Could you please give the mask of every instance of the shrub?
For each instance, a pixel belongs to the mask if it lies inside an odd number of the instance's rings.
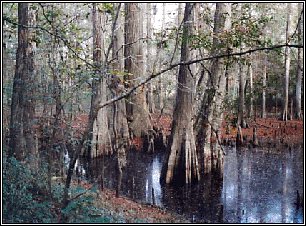
[[[53,216],[50,210],[51,206],[50,202],[45,200],[38,196],[35,192],[37,188],[34,182],[39,179],[34,177],[34,172],[25,165],[16,160],[14,157],[7,159],[4,156],[3,163],[3,189],[2,193],[3,197],[3,218],[4,222],[9,223],[43,223],[52,222]]]

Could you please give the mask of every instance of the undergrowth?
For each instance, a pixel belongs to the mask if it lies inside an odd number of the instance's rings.
[[[7,158],[4,154],[3,159],[3,188],[2,192],[3,200],[3,223],[120,223],[125,223],[124,217],[109,210],[96,207],[94,201],[97,194],[97,190],[94,186],[92,189],[88,190],[78,186],[72,185],[69,192],[71,201],[69,203],[64,209],[61,208],[61,204],[64,186],[62,182],[52,183],[52,192],[48,191],[48,186],[46,173],[45,169],[34,170],[26,164],[22,163],[14,158]]]

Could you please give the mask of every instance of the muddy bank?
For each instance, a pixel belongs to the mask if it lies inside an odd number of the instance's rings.
[[[139,220],[148,223],[191,223],[186,219],[181,216],[169,212],[165,210],[152,205],[138,203],[128,198],[122,196],[117,198],[114,191],[108,189],[104,189],[100,194],[96,201],[98,207],[106,208],[114,211],[118,214],[122,214],[126,220],[127,223],[140,223]]]
[[[124,219],[125,223],[191,223],[182,216],[170,212],[162,208],[153,205],[140,203],[136,202],[129,198],[124,196],[116,197],[116,191],[109,189],[105,188],[102,190],[97,190],[96,192],[94,204],[97,208],[106,209],[109,213],[113,213],[119,216]],[[83,181],[78,182],[74,181],[72,186],[80,186],[89,190],[93,185]]]

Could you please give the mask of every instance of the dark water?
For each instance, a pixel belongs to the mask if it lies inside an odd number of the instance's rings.
[[[123,172],[121,194],[133,199],[139,202],[157,205],[182,215],[194,222],[209,223],[304,223],[304,210],[301,208],[296,208],[295,204],[298,190],[302,198],[304,196],[303,177],[303,150],[297,150],[281,154],[270,153],[256,149],[237,151],[233,148],[228,150],[224,160],[224,167],[223,172],[215,171],[205,176],[199,184],[195,185],[177,188],[166,186],[161,186],[159,181],[162,164],[165,158],[165,153],[148,154],[137,152],[129,152],[127,156],[127,165]],[[106,187],[116,189],[116,184],[115,157],[104,157],[104,159],[97,159],[92,162],[92,174],[96,177],[100,176],[104,165],[104,183]]]

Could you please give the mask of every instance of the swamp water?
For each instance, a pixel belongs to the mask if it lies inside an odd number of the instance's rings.
[[[282,152],[282,154],[270,153],[266,150],[252,149],[244,149],[240,152],[233,148],[226,150],[227,155],[224,156],[224,163],[223,172],[212,172],[208,174],[196,185],[181,187],[162,186],[159,181],[162,165],[166,157],[165,153],[148,154],[140,152],[131,151],[127,153],[127,165],[123,170],[122,182],[120,194],[142,203],[153,204],[181,215],[193,222],[208,223],[304,223],[304,209],[296,207],[297,190],[302,198],[304,181],[303,170],[303,153],[302,148],[291,152]],[[91,168],[92,177],[99,177],[104,170],[104,186],[111,189],[116,189],[116,173],[115,166],[116,162],[114,156],[109,156],[92,160]]]

